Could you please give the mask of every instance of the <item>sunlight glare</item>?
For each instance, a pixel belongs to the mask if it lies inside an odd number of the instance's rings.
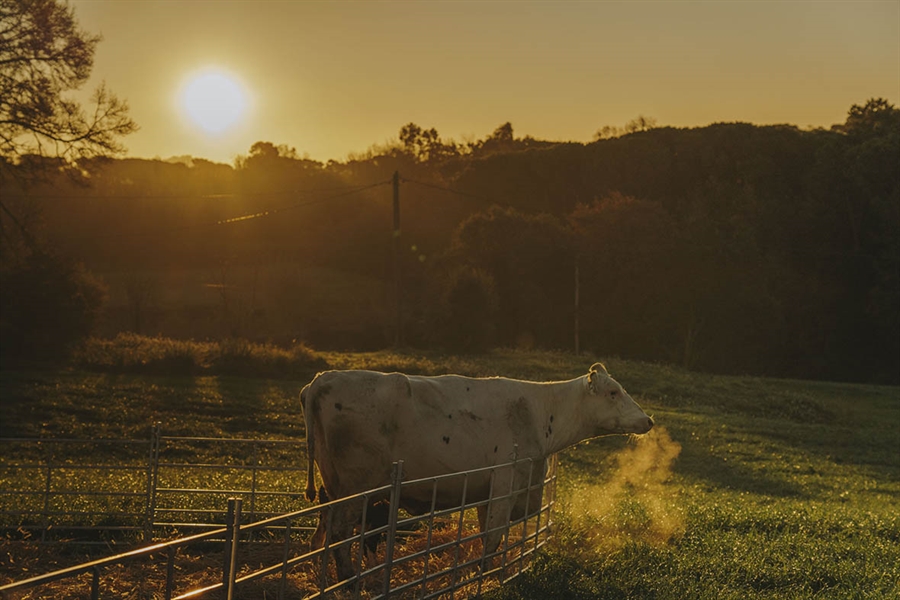
[[[219,71],[204,72],[192,78],[184,90],[182,97],[183,106],[191,120],[209,133],[220,133],[234,124],[244,113],[247,102],[244,91],[234,78]]]

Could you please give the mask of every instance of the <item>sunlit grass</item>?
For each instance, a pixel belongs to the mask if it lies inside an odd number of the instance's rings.
[[[621,457],[637,454],[643,441],[614,438],[582,444],[565,452],[560,465],[560,505],[557,536],[537,566],[522,579],[487,596],[495,600],[509,598],[900,598],[900,389],[889,387],[699,375],[665,366],[613,361],[611,370],[681,449],[668,471],[653,471],[665,465],[666,454],[658,451],[651,468]]]
[[[247,377],[290,379],[306,379],[328,365],[317,354],[302,344],[296,344],[288,349],[270,345],[252,343],[242,339],[229,339],[213,342],[203,342],[137,335],[129,333],[122,333],[112,339],[91,338],[84,342],[76,351],[72,361],[82,369],[119,373],[139,373],[169,375],[188,375],[211,374]]]

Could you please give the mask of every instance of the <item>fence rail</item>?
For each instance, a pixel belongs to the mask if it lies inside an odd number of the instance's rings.
[[[326,503],[243,525],[243,500],[238,498],[229,499],[225,527],[121,554],[0,587],[4,598],[28,589],[90,573],[91,599],[101,598],[103,570],[130,561],[164,555],[164,565],[157,561],[158,583],[165,600],[199,598],[216,591],[231,599],[237,588],[248,589],[251,584],[265,580],[275,582],[277,598],[300,594],[307,598],[322,598],[341,591],[356,598],[379,599],[399,595],[424,599],[459,592],[466,596],[478,596],[490,582],[504,582],[520,574],[530,565],[537,550],[547,542],[551,533],[551,511],[555,502],[556,456],[538,464],[527,458],[500,465],[410,481],[402,481],[402,463],[396,463],[390,485]],[[176,572],[183,574],[186,567],[177,565],[182,549],[217,540],[222,544],[219,577],[185,590],[176,579]],[[361,515],[350,537],[335,540],[329,525],[322,547],[312,548],[301,526],[322,518],[328,525],[338,508],[359,508]],[[346,549],[355,558],[355,575],[341,580],[329,559]],[[267,540],[261,544],[279,555],[279,560],[253,558],[254,570],[240,558],[251,550],[254,536]],[[388,524],[368,528],[367,512],[372,504],[389,497]],[[422,498],[423,491],[430,491],[431,505],[421,516],[401,512],[404,497]],[[368,541],[384,537],[383,550],[379,556],[365,558]],[[473,514],[480,509],[486,510],[485,528],[472,528]],[[458,504],[437,501],[449,489],[460,492]],[[489,552],[485,540],[499,535],[500,544]],[[487,479],[490,493],[483,495],[477,489]],[[489,518],[493,509],[506,516],[501,521]],[[141,576],[142,583],[153,578]]]
[[[245,510],[251,518],[282,514],[304,502],[300,484],[304,481],[306,440],[282,440],[165,436],[158,425],[154,425],[147,440],[52,438],[0,438],[0,530],[22,534],[44,542],[54,542],[61,538],[85,544],[103,544],[96,538],[115,533],[131,532],[147,543],[176,529],[217,529],[225,523],[224,501],[235,494],[246,498]],[[79,538],[77,532],[89,532],[92,536]]]

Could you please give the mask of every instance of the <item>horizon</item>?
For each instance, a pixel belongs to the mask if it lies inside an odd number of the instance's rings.
[[[801,128],[825,128],[844,122],[848,108],[877,96],[895,104],[900,96],[900,2],[727,3],[487,2],[267,2],[191,3],[72,0],[76,19],[85,32],[101,35],[90,80],[79,93],[87,95],[102,81],[131,107],[130,115],[142,129],[124,139],[128,158],[192,157],[230,164],[258,140],[296,148],[297,154],[317,161],[342,160],[397,139],[397,131],[410,121],[458,142],[484,138],[502,123],[511,122],[517,137],[530,136],[540,140],[587,143],[602,126],[620,127],[640,115],[655,119],[659,126],[700,127],[719,122],[745,122],[757,125],[791,124]]]
[[[678,127],[666,124],[656,123],[648,127],[646,131],[658,129],[702,129],[717,125],[749,125],[755,127],[795,127],[802,131],[814,131],[820,129],[828,130],[837,125],[841,125],[846,121],[842,120],[830,125],[801,127],[792,123],[753,123],[746,121],[717,121],[699,125]],[[199,160],[205,160],[217,164],[222,164],[235,167],[237,159],[249,156],[250,146],[244,152],[238,153],[232,160],[220,161],[211,159],[207,157],[188,154],[179,154],[168,156],[135,156],[128,154],[112,158],[115,160],[132,159],[187,164],[188,161]],[[526,133],[521,135],[516,134],[515,139],[520,139],[528,137],[538,142],[554,144],[579,144],[586,145],[605,139],[612,139],[640,132],[627,132],[620,129],[610,136],[605,138],[599,138],[595,136],[589,140],[551,140],[536,138]],[[373,143],[366,149],[356,152],[348,152],[344,157],[321,160],[309,156],[305,156],[298,151],[296,157],[287,157],[299,160],[310,160],[326,164],[331,161],[338,163],[345,163],[357,159],[357,155],[361,155],[373,149],[377,150],[382,144]],[[460,144],[461,140],[442,136],[442,140],[446,142],[453,141]],[[387,139],[385,143],[395,142],[401,148],[400,140],[395,136],[391,141]],[[477,138],[481,140],[489,136],[493,132],[486,132]],[[256,140],[256,142],[268,142],[280,147],[271,140]],[[863,106],[867,101],[861,101],[853,104]]]

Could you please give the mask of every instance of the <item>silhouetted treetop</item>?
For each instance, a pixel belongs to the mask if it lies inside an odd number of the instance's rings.
[[[837,125],[832,129],[853,136],[858,136],[886,134],[892,129],[896,131],[900,123],[900,111],[885,99],[881,98],[871,98],[863,105],[852,105],[848,112],[848,117],[844,124]]]
[[[68,92],[79,89],[90,76],[95,48],[100,39],[81,30],[76,23],[73,9],[65,3],[52,0],[4,1],[0,5],[0,158],[15,163],[27,154],[58,157],[70,165],[81,158],[99,155],[120,153],[125,150],[117,138],[137,130],[137,126],[128,116],[128,104],[114,95],[101,83],[90,100],[94,107],[86,113],[79,104],[63,95]]]

